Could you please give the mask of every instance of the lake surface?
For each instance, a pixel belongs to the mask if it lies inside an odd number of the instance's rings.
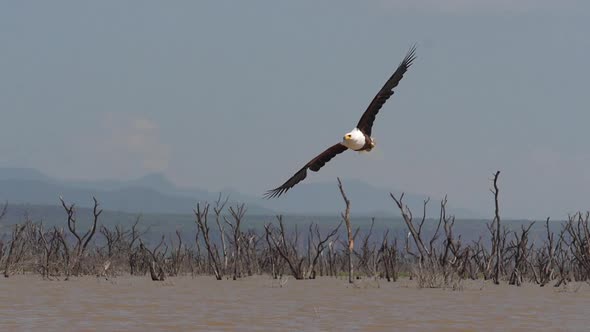
[[[170,278],[164,282],[155,282],[143,277],[121,277],[110,279],[87,277],[65,281],[46,281],[36,276],[14,276],[0,281],[0,331],[189,331],[419,331],[587,331],[590,324],[590,285],[583,283],[569,284],[567,288],[541,287],[530,284],[520,287],[504,285],[497,286],[483,281],[465,281],[461,290],[441,289],[417,289],[412,281],[406,279],[395,283],[370,280],[361,280],[350,286],[345,279],[323,278],[312,280],[297,281],[291,278],[281,281],[265,276],[258,276],[236,281],[230,280],[217,281],[210,277],[186,277]]]

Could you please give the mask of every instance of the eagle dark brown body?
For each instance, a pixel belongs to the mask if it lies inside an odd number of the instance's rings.
[[[355,150],[356,151],[364,151],[368,152],[372,150],[375,146],[375,143],[373,139],[369,135],[365,134],[364,135],[365,139],[365,143],[361,149]]]

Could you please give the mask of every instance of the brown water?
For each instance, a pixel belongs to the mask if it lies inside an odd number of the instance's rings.
[[[153,282],[145,277],[120,277],[109,280],[88,277],[66,281],[45,281],[33,276],[14,276],[8,279],[0,279],[0,331],[114,331],[342,331],[354,330],[367,331],[571,331],[590,331],[590,286],[586,284],[570,284],[567,288],[541,287],[532,284],[519,287],[505,285],[497,286],[479,281],[464,284],[463,290],[417,289],[413,283],[407,280],[396,283],[369,281],[359,281],[356,286],[349,285],[345,280],[325,278],[316,280],[296,281],[290,278],[280,288],[280,282],[266,277],[254,277],[236,281],[229,280],[217,281],[210,277],[188,277],[172,278],[164,282]]]

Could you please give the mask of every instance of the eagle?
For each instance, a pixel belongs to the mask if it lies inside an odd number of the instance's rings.
[[[415,59],[416,45],[412,45],[405,57],[391,76],[386,82],[373,99],[361,117],[358,123],[354,129],[344,135],[342,141],[329,147],[306,164],[282,185],[274,189],[266,191],[264,195],[268,199],[280,196],[306,178],[308,169],[317,173],[323,166],[337,155],[348,149],[355,151],[371,151],[375,146],[375,141],[371,135],[374,121],[377,114],[385,103],[393,94],[393,90],[398,84],[407,70]]]

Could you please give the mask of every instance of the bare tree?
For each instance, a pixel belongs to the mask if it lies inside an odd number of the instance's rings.
[[[271,225],[265,225],[265,238],[267,245],[267,254],[268,258],[267,259],[270,266],[270,271],[273,278],[276,279],[282,274],[282,263],[283,261],[279,259],[280,255],[279,250],[276,246],[277,241],[272,238],[272,230],[268,229]],[[280,220],[283,216],[276,216]]]
[[[69,255],[71,260],[71,270],[74,275],[78,275],[80,268],[80,261],[86,252],[86,248],[94,236],[97,226],[99,217],[103,210],[99,208],[99,204],[96,198],[93,197],[94,204],[93,209],[93,220],[92,225],[88,231],[82,235],[77,232],[76,225],[76,212],[74,204],[67,205],[61,196],[60,197],[61,203],[67,214],[67,222],[69,231],[73,234],[76,240],[73,250],[71,250]],[[60,237],[63,245],[68,248],[68,244],[62,232]],[[70,268],[68,267],[66,279],[69,277]]]
[[[51,265],[51,261],[52,255],[57,256],[57,252],[59,249],[59,237],[57,228],[53,228],[53,231],[45,232],[42,225],[37,229],[42,247],[44,256],[42,260],[41,266],[42,276],[43,278],[51,280],[51,272],[53,269]]]
[[[3,239],[3,237],[0,237],[0,260],[1,262],[3,258],[5,253],[5,245],[6,245]],[[5,215],[6,215],[7,211],[8,202],[5,202],[5,203],[1,211],[0,212],[0,222]]]
[[[242,252],[242,256],[244,259],[246,272],[248,276],[252,276],[255,273],[260,273],[260,266],[257,257],[257,250],[258,244],[261,238],[256,232],[252,230],[248,230],[246,233],[242,233],[242,246],[243,244]]]
[[[537,249],[533,257],[527,261],[531,268],[535,282],[542,287],[546,285],[553,278],[555,270],[556,252],[556,245],[554,239],[554,234],[549,227],[549,222],[550,218],[548,217],[545,223],[545,227],[547,239],[542,247]],[[560,234],[560,240],[562,237]],[[559,248],[559,243],[557,245]]]
[[[117,250],[116,246],[122,239],[126,235],[124,231],[117,225],[114,230],[112,230],[102,224],[98,232],[103,235],[107,242],[106,247],[107,245],[107,258],[110,259],[115,255],[115,251]]]
[[[8,202],[6,201],[2,208],[1,210],[0,208],[0,219],[1,221],[4,216],[5,216],[7,212]]]
[[[576,270],[574,275],[577,280],[590,280],[590,227],[589,223],[590,217],[590,211],[584,214],[578,212],[568,217],[568,221],[566,225],[566,229],[570,240],[568,244],[569,250],[573,258],[573,266]]]
[[[500,268],[502,260],[502,256],[500,247],[501,237],[501,227],[499,211],[499,189],[497,183],[500,172],[501,171],[497,171],[494,175],[493,182],[493,187],[494,188],[490,189],[494,196],[495,210],[495,214],[494,221],[496,232],[496,236],[494,246],[496,249],[496,260],[495,271],[493,281],[495,284],[499,284],[500,272]]]
[[[571,265],[571,261],[570,252],[568,249],[568,245],[566,242],[565,238],[568,227],[566,223],[562,229],[559,234],[559,238],[556,245],[555,252],[555,259],[554,263],[556,268],[556,272],[558,280],[554,286],[554,287],[558,287],[566,283],[570,280],[569,271]]]
[[[208,216],[209,204],[205,203],[203,209],[198,202],[196,210],[193,210],[196,218],[196,222],[202,234],[208,254],[209,258],[209,264],[212,269],[217,280],[222,280],[222,271],[218,260],[217,249],[211,242],[209,237]],[[198,245],[198,234],[196,239]]]
[[[134,246],[136,242],[140,239],[140,237],[147,233],[148,229],[142,232],[138,230],[138,225],[140,222],[142,216],[138,215],[135,221],[130,230],[126,243],[127,243],[126,250],[128,254],[128,261],[130,272],[133,275],[137,273],[137,268],[139,264],[139,258],[141,250],[138,246]]]
[[[283,222],[282,215],[276,216],[278,223],[278,230],[275,230],[272,224],[265,224],[267,242],[270,249],[275,251],[286,263],[295,279],[315,279],[317,274],[316,267],[320,258],[326,247],[326,243],[337,234],[342,222],[324,237],[322,237],[318,225],[312,223],[309,227],[310,236],[307,242],[307,256],[299,254],[299,233],[296,225],[293,233],[292,231],[292,237],[288,238]]]
[[[228,266],[228,255],[225,237],[224,225],[221,221],[221,214],[225,207],[229,199],[228,195],[223,201],[220,193],[218,198],[213,209],[215,214],[215,220],[219,230],[222,250],[223,260],[223,273],[225,274],[227,270]]]
[[[325,250],[326,244],[330,239],[336,235],[342,224],[341,220],[337,227],[334,229],[323,238],[322,239],[319,229],[319,225],[315,224],[315,237],[317,238],[317,242],[314,248],[314,255],[312,259],[310,254],[308,259],[310,264],[308,270],[308,278],[315,279],[316,275],[316,266],[318,259],[322,254]],[[314,237],[313,235],[311,235],[311,242],[308,244],[311,249]],[[312,231],[312,224],[310,224],[310,233],[313,234]]]
[[[26,241],[23,236],[25,229],[29,226],[30,222],[28,219],[23,225],[15,224],[11,239],[7,258],[6,258],[4,270],[4,277],[8,278],[13,272],[11,268],[15,265],[22,259]]]
[[[192,269],[192,276],[196,276],[196,271],[197,270],[202,270],[203,263],[201,259],[202,255],[201,254],[201,248],[199,239],[200,239],[201,232],[201,228],[199,227],[197,221],[197,229],[195,235],[195,252],[191,260],[191,265],[193,262],[196,264],[196,270]]]
[[[149,260],[149,268],[151,279],[154,281],[165,281],[166,275],[163,266],[163,259],[165,256],[167,251],[167,247],[165,244],[165,238],[162,234],[161,240],[157,246],[152,250],[145,246],[142,240],[139,238],[140,245],[140,249],[148,254]],[[165,248],[163,254],[159,250],[164,244]]]
[[[397,237],[391,246],[388,241],[389,230],[386,230],[385,234],[384,234],[380,250],[379,251],[381,254],[381,261],[383,264],[385,275],[385,277],[388,282],[393,281],[397,281],[398,277],[398,273],[397,262],[398,258],[397,243]]]
[[[514,262],[514,266],[509,281],[509,285],[515,285],[520,286],[523,281],[523,270],[526,268],[528,259],[531,252],[532,246],[528,247],[528,235],[530,230],[534,223],[535,222],[531,222],[528,227],[522,226],[520,236],[515,231],[514,234],[515,239],[513,240],[511,248],[514,252],[513,256]]]
[[[404,193],[401,194],[398,200],[391,192],[390,197],[394,200],[400,210],[403,219],[407,226],[417,248],[419,252],[419,259],[420,263],[423,263],[425,258],[427,257],[429,253],[422,239],[422,227],[424,223],[425,219],[425,212],[417,230],[413,222],[413,215],[410,209],[403,202]],[[409,246],[406,239],[406,253],[416,256],[415,254],[410,251]],[[426,206],[429,202],[429,198],[423,202],[424,210],[426,212]]]
[[[352,232],[352,228],[350,220],[350,206],[351,204],[344,191],[340,178],[337,178],[338,182],[338,186],[342,197],[345,203],[345,212],[341,214],[344,221],[347,229],[348,241],[348,264],[349,284],[354,282],[353,272],[354,274],[353,267],[353,260],[354,242],[354,238]]]
[[[241,249],[242,245],[241,243],[242,235],[240,227],[241,224],[246,212],[245,204],[237,204],[236,208],[230,207],[229,210],[233,220],[231,223],[227,218],[224,217],[224,221],[229,225],[232,230],[233,235],[234,257],[234,265],[233,280],[236,280],[242,276],[241,269]]]
[[[397,205],[408,228],[409,232],[406,238],[406,242],[405,247],[406,253],[417,259],[417,265],[411,273],[417,277],[418,285],[420,287],[436,288],[441,287],[451,287],[456,290],[460,285],[459,270],[462,270],[463,265],[468,258],[460,249],[460,241],[453,238],[452,228],[454,224],[454,216],[447,216],[446,209],[447,200],[446,196],[441,200],[440,207],[439,219],[429,241],[424,238],[423,228],[426,218],[427,205],[430,200],[426,199],[423,203],[423,215],[417,227],[414,223],[412,211],[403,201],[403,192],[398,200],[391,192],[390,195]],[[438,241],[441,225],[444,230],[446,236],[442,244],[442,253],[438,252],[441,245]],[[409,241],[410,236],[413,238],[415,246],[418,250],[418,254],[411,251]],[[463,260],[459,259],[461,256]]]
[[[293,239],[289,240],[287,238],[281,215],[276,216],[279,226],[278,235],[275,235],[274,229],[271,224],[265,224],[265,228],[268,241],[272,242],[272,246],[287,264],[294,278],[299,280],[305,278],[304,265],[305,257],[301,257],[298,253],[298,239],[299,231],[295,230]]]
[[[371,236],[373,233],[375,218],[371,218],[371,224],[369,230],[365,235],[362,241],[359,253],[356,249],[354,252],[358,259],[358,264],[359,270],[363,270],[367,276],[375,277],[378,272],[378,252],[375,244],[371,242]]]
[[[177,247],[172,251],[170,259],[171,263],[170,275],[174,276],[178,276],[181,270],[184,261],[186,257],[186,254],[183,248],[182,238],[179,229],[175,232],[178,242]],[[171,239],[171,246],[175,246],[174,245]]]

